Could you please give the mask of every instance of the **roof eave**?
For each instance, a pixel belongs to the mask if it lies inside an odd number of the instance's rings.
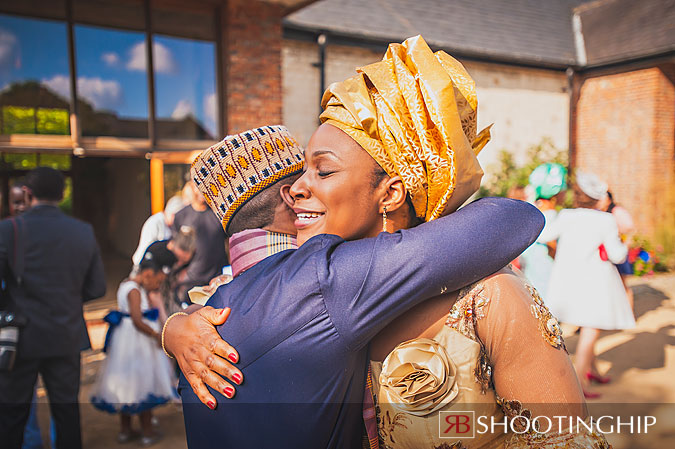
[[[390,42],[400,40],[398,36],[387,37],[383,36],[371,36],[355,33],[348,33],[295,23],[285,18],[282,23],[283,27],[283,35],[285,39],[309,41],[314,41],[318,35],[325,34],[329,42],[338,45],[366,47],[375,50],[384,50]],[[570,67],[576,67],[576,62],[572,60],[566,61],[549,61],[517,55],[504,55],[491,52],[457,48],[451,47],[433,42],[429,42],[430,46],[436,49],[448,51],[456,57],[477,62],[488,62],[521,67],[545,69],[559,71],[563,71]]]

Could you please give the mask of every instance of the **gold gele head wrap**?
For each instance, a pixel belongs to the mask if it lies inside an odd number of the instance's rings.
[[[304,165],[304,151],[285,126],[276,126],[265,126],[229,136],[199,154],[193,163],[191,169],[192,179],[221,223],[226,232],[228,225],[235,214],[247,201],[266,188],[284,178],[301,172]]]
[[[489,127],[477,134],[477,101],[474,82],[462,64],[441,50],[434,54],[421,36],[415,36],[400,44],[390,44],[382,61],[357,69],[357,75],[344,81],[330,85],[323,95],[321,121],[338,127],[361,145],[390,176],[399,175],[411,196],[416,215],[420,218],[429,221],[455,210],[478,189],[483,173],[476,156],[490,139]]]

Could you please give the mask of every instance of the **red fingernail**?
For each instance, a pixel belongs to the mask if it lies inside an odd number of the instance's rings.
[[[222,309],[220,313],[221,316],[225,315],[225,313],[226,313],[228,309]]]
[[[237,357],[235,353],[230,353],[228,356],[228,357],[232,362],[236,363],[237,361]]]
[[[213,401],[209,401],[208,403],[207,401],[207,406],[212,410],[216,409],[215,408],[215,403]]]
[[[231,387],[226,387],[224,390],[225,395],[229,398],[231,398],[232,397],[234,393],[234,389]]]
[[[236,373],[232,375],[232,378],[237,384],[241,384],[242,378],[240,374],[238,373]]]

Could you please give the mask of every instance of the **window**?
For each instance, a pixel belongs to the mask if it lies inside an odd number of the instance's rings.
[[[215,43],[155,35],[153,46],[153,58],[156,92],[157,134],[159,138],[214,139],[217,135],[217,108],[215,56]]]
[[[0,130],[0,134],[71,134],[71,102],[75,100],[79,132],[86,137],[107,136],[145,139],[149,138],[150,120],[154,122],[154,141],[178,139],[215,140],[220,134],[216,44],[218,38],[217,17],[221,7],[214,1],[150,0],[24,0],[0,5]],[[148,23],[152,28],[152,46],[153,74],[147,71]],[[154,108],[149,105],[149,85],[154,89]],[[68,146],[64,139],[58,148]],[[77,98],[72,100],[72,85]],[[69,60],[70,48],[75,52]]]
[[[108,136],[146,138],[148,134],[148,97],[146,71],[146,43],[145,36],[142,32],[116,30],[82,25],[76,25],[75,30],[75,42],[76,48],[78,111],[84,136]]]
[[[69,134],[69,118],[70,78],[67,44],[67,29],[64,23],[45,20],[23,18],[0,14],[0,133],[5,134]]]

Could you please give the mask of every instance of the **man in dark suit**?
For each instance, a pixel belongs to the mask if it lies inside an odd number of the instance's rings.
[[[63,196],[64,180],[60,172],[47,167],[40,167],[31,171],[26,178],[26,188],[33,197],[31,209],[14,222],[7,220],[0,222],[0,272],[5,279],[10,303],[3,306],[28,319],[28,324],[21,330],[14,367],[10,372],[0,372],[0,434],[5,448],[20,448],[38,373],[42,376],[50,402],[50,408],[56,429],[56,448],[81,448],[80,420],[78,398],[80,379],[80,355],[85,327],[82,310],[82,302],[103,296],[105,292],[105,277],[99,249],[91,226],[62,213],[57,206]],[[22,275],[8,271],[11,261],[23,258]]]

